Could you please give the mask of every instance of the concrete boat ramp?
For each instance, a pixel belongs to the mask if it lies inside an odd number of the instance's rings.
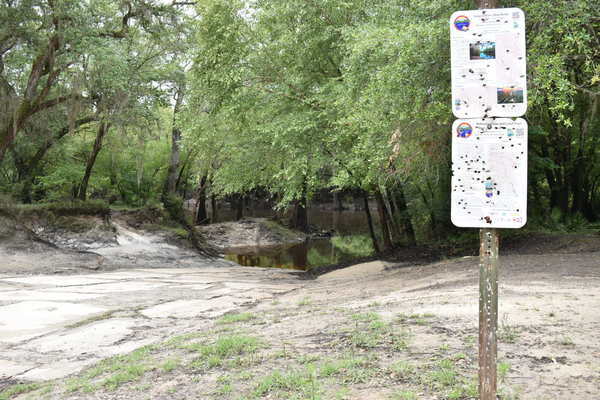
[[[241,267],[223,260],[193,261],[194,266],[182,268],[143,268],[75,275],[0,275],[0,381],[9,380],[39,381],[64,377],[107,357],[130,352],[137,348],[197,329],[217,317],[258,303],[299,288],[303,283],[291,271]]]

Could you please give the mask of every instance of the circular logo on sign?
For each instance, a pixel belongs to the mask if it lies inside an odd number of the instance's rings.
[[[458,16],[454,21],[454,25],[457,30],[462,31],[468,31],[469,29],[470,23],[470,19],[466,16]]]
[[[473,131],[472,127],[469,123],[465,122],[458,124],[457,131],[457,137],[467,138],[471,136]]]

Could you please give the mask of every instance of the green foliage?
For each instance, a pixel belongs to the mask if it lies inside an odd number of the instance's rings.
[[[83,2],[28,0],[0,4],[0,32],[4,40],[0,72],[0,192],[25,202],[67,202],[79,195],[86,168],[91,169],[88,194],[122,206],[140,206],[160,200],[169,166],[172,128],[182,130],[181,155],[177,169],[179,194],[190,195],[204,176],[208,193],[217,197],[263,190],[283,208],[293,204],[308,204],[318,190],[388,191],[401,186],[406,197],[409,218],[420,241],[449,236],[450,163],[449,132],[451,122],[448,18],[455,10],[473,8],[472,0],[413,1],[401,0],[254,1],[202,0],[193,5],[152,0]],[[556,0],[550,8],[543,0],[505,0],[502,7],[521,6],[527,15],[530,147],[530,219],[537,228],[575,231],[600,218],[600,129],[598,92],[600,87],[598,0]],[[357,257],[372,252],[367,238],[334,238],[336,247]],[[101,144],[96,134],[100,123],[110,126]],[[185,93],[178,112],[173,107],[177,93]]]

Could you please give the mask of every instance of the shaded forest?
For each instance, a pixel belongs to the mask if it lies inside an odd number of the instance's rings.
[[[196,199],[195,223],[209,222],[206,203],[224,201],[239,205],[249,198],[265,199],[274,207],[293,210],[292,226],[308,230],[307,208],[319,198],[345,196],[378,206],[370,219],[377,220],[377,245],[381,250],[443,238],[455,231],[450,222],[450,132],[453,119],[450,105],[449,16],[457,9],[475,8],[473,1],[371,0],[308,0],[272,1],[200,0],[196,1],[122,0],[71,1],[59,0],[1,0],[0,9],[0,194],[2,202],[33,204],[98,200],[120,208],[162,204],[172,216],[193,231],[181,209],[183,200]],[[529,227],[568,230],[600,221],[600,26],[600,0],[500,1],[502,7],[521,7],[527,15],[529,106],[526,117],[530,127],[529,160]]]

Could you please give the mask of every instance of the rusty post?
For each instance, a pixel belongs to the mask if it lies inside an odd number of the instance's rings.
[[[497,336],[498,314],[498,289],[499,237],[497,229],[480,228],[480,272],[479,305],[479,400],[497,400]],[[477,0],[478,9],[498,8],[498,0]]]
[[[499,237],[497,229],[484,228],[480,230],[480,272],[479,305],[479,400],[497,400],[497,336],[498,314],[498,291]],[[498,0],[476,0],[479,9],[489,9],[498,7]]]
[[[479,400],[496,400],[497,386],[497,366],[496,362],[497,354],[498,297],[499,234],[496,229],[485,228],[480,230],[480,266],[479,311]]]

